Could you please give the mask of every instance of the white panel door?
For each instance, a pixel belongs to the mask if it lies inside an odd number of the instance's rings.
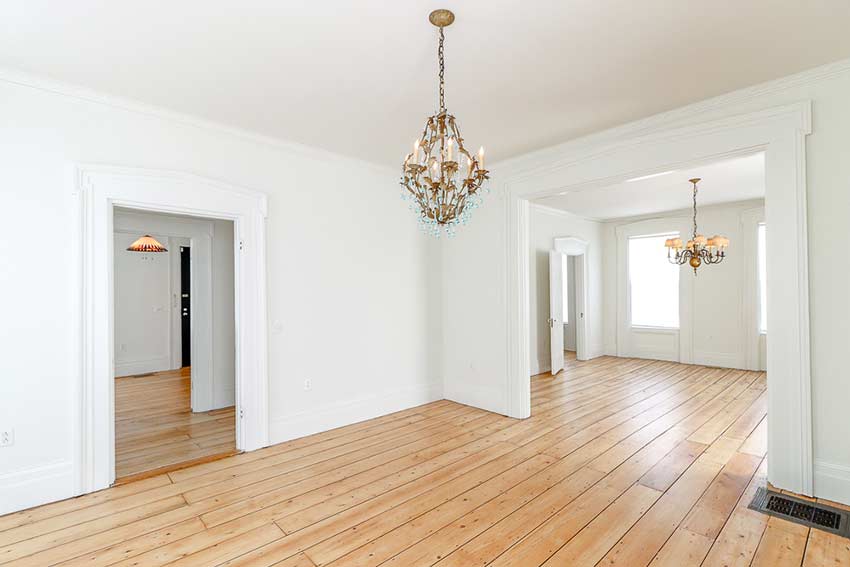
[[[550,302],[549,319],[551,359],[551,374],[553,375],[564,368],[564,328],[562,319],[563,307],[563,284],[562,253],[554,250],[549,250],[549,278],[550,286],[549,290]]]

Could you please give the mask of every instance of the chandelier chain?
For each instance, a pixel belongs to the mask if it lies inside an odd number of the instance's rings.
[[[442,27],[439,27],[439,34],[438,56],[439,62],[439,109],[441,113],[446,110],[444,94],[444,32]]]
[[[697,192],[698,190],[696,182],[693,185],[693,237],[696,238],[698,232],[697,221]]]

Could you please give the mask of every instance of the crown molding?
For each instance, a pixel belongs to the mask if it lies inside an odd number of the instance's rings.
[[[673,126],[676,122],[718,109],[757,100],[763,97],[803,86],[815,84],[850,72],[850,58],[823,65],[797,73],[713,97],[596,132],[537,150],[516,156],[494,163],[490,170],[505,169],[515,169],[517,174],[521,174],[530,161],[562,159],[565,153],[575,153],[586,147],[605,145],[649,134],[660,128]],[[800,128],[807,133],[811,133],[811,117],[809,112]]]
[[[558,216],[565,217],[576,220],[581,220],[593,222],[605,222],[596,218],[583,216],[569,211],[533,202],[528,203],[531,208],[543,213]]]
[[[215,134],[238,138],[244,141],[313,159],[343,161],[364,166],[377,171],[394,173],[395,169],[388,166],[340,154],[316,147],[232,126],[197,116],[138,101],[130,98],[107,94],[87,87],[47,78],[8,67],[0,67],[0,82],[26,87],[49,93],[93,103],[129,112],[151,116],[166,122],[207,131]]]

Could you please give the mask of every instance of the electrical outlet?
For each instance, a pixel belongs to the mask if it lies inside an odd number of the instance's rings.
[[[9,446],[14,445],[14,429],[8,429],[0,431],[0,447]]]
[[[308,378],[304,380],[304,390],[306,391],[310,391],[312,388],[312,380]]]

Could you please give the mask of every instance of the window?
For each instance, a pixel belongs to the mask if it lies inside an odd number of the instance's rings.
[[[758,276],[759,310],[759,330],[762,334],[767,332],[767,324],[766,313],[767,309],[766,294],[766,226],[763,222],[758,225],[757,248]]]
[[[628,239],[628,271],[630,296],[631,326],[671,328],[679,328],[679,279],[680,267],[668,262],[664,245],[666,238],[678,237],[678,233],[632,237]]]
[[[568,258],[566,254],[561,254],[562,266],[562,289],[563,293],[562,300],[562,320],[564,324],[569,324],[569,318],[568,314],[569,308],[569,283]]]

